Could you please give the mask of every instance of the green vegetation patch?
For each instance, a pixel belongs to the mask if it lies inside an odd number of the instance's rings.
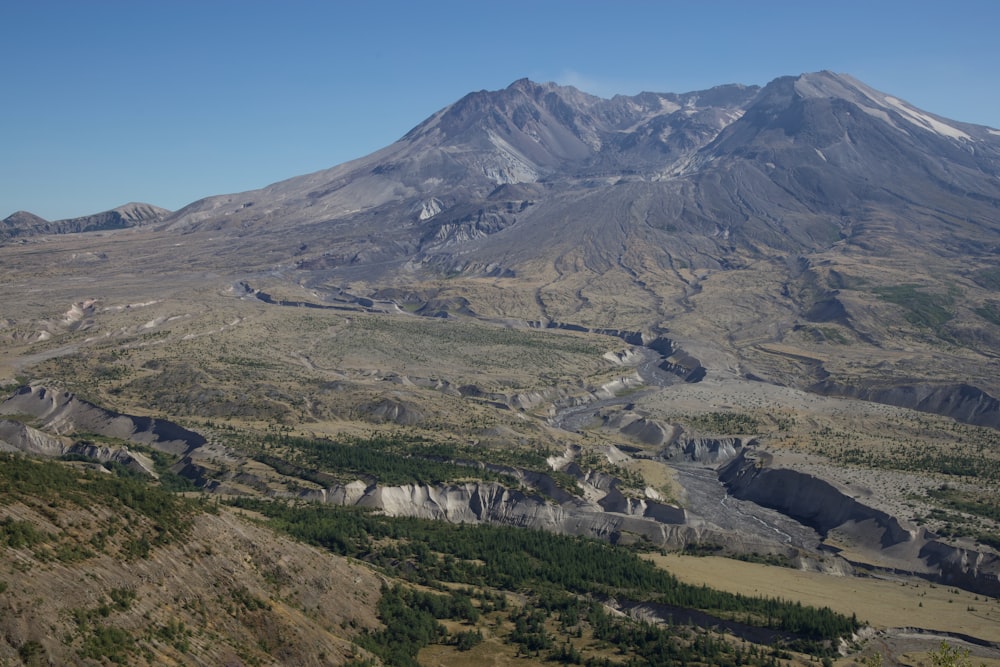
[[[0,416],[0,420],[16,422],[24,424],[28,426],[33,426],[37,424],[39,420],[35,415],[18,413],[11,413]]]
[[[451,444],[433,443],[414,436],[388,435],[377,434],[367,437],[342,436],[338,440],[301,438],[284,435],[268,435],[264,440],[266,452],[254,454],[255,459],[272,467],[284,474],[326,485],[360,478],[390,486],[414,483],[432,485],[471,479],[496,481],[517,487],[519,482],[511,476],[493,472],[479,466],[461,464],[453,462],[472,452]],[[269,453],[280,449],[281,455]]]
[[[106,507],[115,516],[139,515],[149,521],[146,528],[132,527],[126,550],[138,556],[146,556],[150,547],[173,542],[186,534],[198,509],[196,502],[182,498],[134,477],[80,470],[54,461],[38,461],[15,455],[0,455],[0,506],[24,499],[30,502],[47,501],[49,508],[58,506],[59,502],[67,502],[92,512],[97,507]],[[61,544],[56,546],[56,556],[63,560],[79,560],[93,554],[79,545]],[[7,540],[39,542],[18,522],[7,523]]]
[[[392,571],[394,575],[426,586],[442,586],[442,582],[516,592],[536,601],[536,605],[569,597],[593,600],[614,599],[640,601],[682,610],[698,610],[717,619],[725,619],[779,632],[800,642],[802,647],[820,650],[823,643],[852,634],[859,626],[858,620],[835,613],[828,608],[818,609],[773,598],[749,597],[686,584],[629,549],[594,540],[503,526],[484,525],[470,526],[408,518],[391,518],[353,509],[306,505],[297,506],[249,498],[232,501],[235,506],[250,509],[270,517],[272,525],[301,539],[344,555],[361,558]],[[428,641],[436,640],[429,630]]]
[[[447,637],[447,632],[437,619],[467,620],[473,622],[478,620],[480,612],[472,603],[469,596],[458,592],[445,595],[414,590],[400,585],[389,587],[384,585],[377,609],[380,618],[386,627],[380,631],[367,633],[358,639],[358,644],[380,657],[387,665],[419,665],[415,660],[418,650],[432,643],[443,642]],[[456,639],[456,644],[461,641],[468,646],[469,638],[461,640]]]
[[[985,457],[974,451],[942,451],[916,445],[904,445],[900,450],[889,452],[880,452],[860,447],[848,446],[838,451],[821,446],[817,446],[817,451],[841,463],[858,465],[863,467],[889,469],[917,472],[932,472],[993,482],[1000,482],[1000,460],[990,457]]]
[[[974,272],[971,277],[974,282],[987,289],[992,290],[1000,290],[1000,268],[987,268]]]
[[[135,636],[129,631],[107,624],[112,616],[120,612],[127,611],[136,597],[134,589],[118,588],[107,591],[112,603],[103,602],[95,607],[72,609],[70,613],[76,625],[76,635],[80,642],[77,653],[81,658],[100,661],[103,665],[109,663],[124,665],[133,664],[139,649]]]
[[[974,312],[982,318],[996,325],[1000,326],[1000,305],[994,302],[990,302],[974,309]]]
[[[51,536],[47,532],[36,529],[31,522],[16,520],[11,517],[6,517],[0,521],[0,545],[15,548],[33,547],[49,540]]]
[[[762,427],[760,420],[753,416],[745,413],[713,412],[692,416],[682,417],[693,429],[720,434],[753,434],[759,432]]]
[[[962,536],[969,537],[994,548],[1000,548],[1000,534],[995,530],[990,530],[985,524],[992,521],[994,528],[1000,523],[1000,503],[995,495],[979,491],[960,490],[945,483],[938,488],[926,490],[926,496],[944,509],[935,508],[931,510],[929,518],[934,519],[943,523],[937,532],[945,536]]]
[[[804,326],[801,330],[817,342],[825,342],[840,345],[849,345],[852,341],[842,330],[836,327],[824,326]]]
[[[949,321],[954,317],[954,313],[947,308],[953,304],[953,298],[949,295],[935,294],[921,291],[917,285],[909,284],[875,288],[874,292],[881,300],[893,303],[905,309],[905,318],[912,324],[921,327],[936,329]]]
[[[77,654],[82,658],[103,661],[107,661],[114,664],[125,665],[132,663],[132,657],[136,650],[136,643],[134,637],[128,632],[120,628],[104,625],[96,625],[85,631],[83,645]]]
[[[947,485],[943,485],[936,489],[931,489],[926,492],[927,496],[950,508],[966,513],[1000,522],[1000,506],[995,498],[986,497],[980,494],[967,491],[962,491]]]

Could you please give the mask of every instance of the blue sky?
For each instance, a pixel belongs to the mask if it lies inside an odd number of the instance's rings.
[[[134,200],[175,209],[205,196],[247,190],[363,156],[398,139],[430,114],[474,90],[503,88],[520,77],[569,84],[602,97],[643,91],[684,92],[732,82],[762,85],[779,76],[826,69],[849,74],[928,111],[958,120],[1000,127],[1000,38],[1000,1],[958,0],[942,3],[917,0],[765,1],[689,0],[685,2],[548,0],[494,2],[243,0],[0,0],[0,218],[23,209],[51,220],[98,212]]]

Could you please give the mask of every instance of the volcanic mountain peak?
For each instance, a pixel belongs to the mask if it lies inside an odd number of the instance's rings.
[[[943,210],[964,210],[961,238],[934,244],[935,253],[950,248],[962,252],[982,242],[979,229],[991,219],[1000,195],[1000,139],[985,128],[935,117],[847,76],[826,71],[776,79],[763,88],[729,85],[682,94],[649,92],[603,99],[567,86],[521,79],[500,90],[473,92],[431,116],[395,143],[367,157],[250,192],[213,197],[192,204],[167,219],[171,229],[239,229],[243,235],[298,230],[282,239],[312,248],[315,234],[325,237],[323,256],[298,259],[302,266],[349,266],[371,278],[397,265],[435,267],[449,273],[489,266],[505,275],[572,243],[596,257],[616,257],[623,243],[662,248],[661,253],[693,266],[728,266],[735,251],[757,256],[826,249],[864,221],[889,215],[904,227],[917,217],[941,220]],[[333,249],[328,235],[335,227],[339,232]],[[517,224],[517,234],[502,233]]]
[[[573,87],[520,79],[502,90],[473,92],[426,120],[402,139],[411,145],[448,150],[454,154],[479,150],[480,169],[492,184],[527,182],[624,168],[632,172],[638,165],[645,169],[651,160],[660,168],[663,164],[706,144],[719,131],[742,114],[742,110],[759,89],[734,84],[686,94],[648,93],[604,99],[581,92]]]
[[[839,100],[852,104],[865,113],[886,123],[907,136],[915,131],[933,133],[945,138],[969,141],[977,138],[988,139],[996,135],[989,132],[983,132],[984,128],[954,121],[926,112],[900,99],[870,87],[847,74],[839,74],[828,71],[803,74],[797,77],[782,77],[772,82],[762,91],[760,104],[769,99],[778,107],[795,98],[802,100]]]
[[[547,169],[554,168],[565,162],[578,160],[601,148],[596,119],[589,112],[601,100],[572,88],[551,84],[538,84],[522,78],[501,91],[480,91],[467,95],[418,126],[402,139],[416,145],[446,147],[454,151],[474,150],[494,152],[510,161],[512,168],[490,168],[484,165],[484,173],[496,184],[536,179]]]

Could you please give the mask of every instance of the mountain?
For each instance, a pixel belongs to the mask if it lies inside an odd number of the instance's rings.
[[[171,227],[269,222],[268,229],[342,220],[363,211],[395,214],[396,242],[426,247],[427,233],[470,206],[530,198],[546,204],[571,190],[575,199],[594,190],[618,199],[615,186],[645,185],[651,196],[671,197],[672,205],[649,218],[650,226],[679,225],[682,231],[729,228],[751,241],[758,231],[777,247],[812,248],[829,236],[813,226],[841,228],[875,205],[935,209],[958,200],[979,219],[998,203],[998,132],[936,117],[843,75],[824,72],[775,80],[763,89],[730,85],[685,95],[644,94],[603,100],[566,87],[520,80],[502,91],[472,93],[421,123],[398,142],[366,158],[248,193],[204,199],[171,216]],[[782,228],[781,215],[810,219]]]
[[[0,240],[12,238],[48,234],[60,234],[119,229],[134,227],[155,223],[168,215],[170,211],[149,204],[132,202],[100,213],[51,222],[25,211],[19,211],[0,221]]]
[[[1,221],[0,222],[0,228],[4,237],[14,236],[20,234],[30,234],[45,233],[46,226],[51,224],[45,219],[26,211],[17,211]]]
[[[472,93],[421,123],[398,142],[366,158],[247,193],[204,199],[169,217],[170,228],[238,226],[264,232],[336,223],[345,243],[351,243],[351,220],[368,235],[374,217],[391,236],[375,246],[354,238],[368,256],[440,265],[453,253],[441,249],[456,242],[465,255],[494,258],[512,249],[517,254],[552,251],[550,245],[506,248],[503,237],[473,244],[517,221],[560,241],[551,220],[585,218],[579,224],[599,240],[611,225],[626,224],[628,232],[667,231],[662,240],[695,246],[718,266],[734,244],[756,256],[830,248],[833,241],[859,235],[856,228],[884,215],[942,218],[942,211],[960,210],[968,221],[947,244],[960,253],[980,244],[979,226],[995,234],[990,222],[1000,197],[1000,133],[934,116],[843,75],[824,72],[775,80],[763,89],[731,85],[684,95],[644,94],[603,100],[566,87],[520,80],[501,91]],[[582,199],[591,212],[594,198],[610,209],[629,208],[631,217],[600,210],[584,217],[578,209]]]
[[[827,379],[838,359],[817,365],[774,350],[774,345],[807,348],[842,339],[870,352],[852,370],[880,363],[884,346],[934,347],[951,340],[964,349],[943,368],[928,348],[932,373],[917,362],[889,382],[918,381],[928,375],[1000,392],[1000,384],[982,368],[982,344],[1000,345],[991,277],[1000,240],[1000,131],[935,116],[845,75],[822,72],[779,78],[762,88],[731,85],[681,95],[652,93],[601,99],[568,87],[519,80],[502,90],[471,93],[422,122],[397,142],[364,158],[253,191],[199,200],[166,218],[165,228],[175,233],[226,232],[242,240],[213,250],[216,257],[240,250],[232,265],[260,255],[293,267],[296,282],[332,296],[356,282],[365,285],[363,297],[390,299],[420,313],[449,303],[464,313],[649,332],[711,342],[713,363],[778,383],[809,386]],[[500,307],[482,284],[485,279],[501,279],[510,297]],[[719,311],[741,313],[733,322]]]
[[[933,646],[903,626],[970,637],[984,657],[996,657],[1000,522],[1000,131],[940,117],[839,73],[819,72],[777,79],[762,87],[728,85],[702,91],[599,98],[569,87],[518,80],[503,90],[471,92],[373,155],[247,192],[207,197],[170,214],[151,210],[129,234],[75,234],[22,212],[4,222],[11,229],[36,230],[0,247],[0,380],[12,393],[0,406],[11,487],[0,496],[0,543],[17,563],[52,563],[62,588],[43,576],[0,581],[10,602],[0,655],[13,661],[39,657],[219,663],[261,628],[261,642],[232,661],[406,660],[389,652],[402,634],[428,620],[391,585],[405,581],[464,597],[483,615],[450,616],[430,648],[408,647],[408,659],[445,664],[528,655],[560,661],[576,650],[602,660],[609,649],[596,612],[608,606],[649,619],[687,618],[756,644],[725,661],[789,656],[759,652],[764,643],[824,656],[838,643],[866,663],[877,647],[893,659]],[[745,614],[727,600],[662,606],[651,590],[597,579],[650,564],[595,566],[632,545],[743,557],[754,564],[712,559],[692,583],[815,603],[791,578],[807,574],[837,592],[822,599],[844,615],[806,642],[762,605]],[[551,654],[526,642],[519,618],[548,618],[553,592],[571,581],[594,615],[572,622],[569,605]],[[263,552],[207,544],[214,533],[264,543]],[[858,617],[886,635],[858,656]],[[89,519],[61,509],[86,491],[98,512]],[[23,454],[69,458],[25,470],[13,468]],[[338,555],[293,546],[274,531],[290,532]],[[167,488],[201,491],[201,500],[175,506]],[[673,553],[660,562],[671,572],[697,569]],[[31,632],[39,615],[60,619],[45,636]],[[697,631],[680,644],[731,645]],[[479,530],[481,524],[537,528],[545,533]],[[216,615],[220,623],[193,634],[182,631]],[[159,507],[191,515],[164,525]],[[528,562],[542,566],[529,583],[520,578]],[[215,513],[209,499],[240,504]],[[99,220],[62,226],[80,232]],[[75,480],[50,483],[65,468]],[[146,503],[145,487],[166,494]]]
[[[505,193],[542,192],[558,183],[565,187],[594,179],[613,180],[630,173],[656,174],[706,144],[729,122],[757,90],[735,85],[687,95],[647,94],[603,100],[566,87],[519,80],[503,91],[472,93],[423,122],[396,143],[365,158],[323,171],[279,183],[259,191],[201,200],[175,213],[169,221],[173,229],[195,226],[246,225],[279,219],[282,227],[320,223],[383,207],[402,214],[399,222],[425,222],[431,218],[452,217],[473,205],[502,199]],[[400,235],[399,242],[419,242],[428,229],[442,226],[439,220]]]
[[[983,406],[1000,393],[994,358],[1000,343],[997,252],[1000,247],[1000,131],[936,116],[845,75],[823,72],[778,78],[762,88],[731,85],[682,94],[651,93],[602,99],[565,86],[518,80],[503,90],[473,92],[429,117],[395,143],[361,159],[247,192],[205,198],[168,215],[146,206],[52,224],[63,231],[141,223],[187,243],[186,269],[224,270],[253,287],[254,275],[280,275],[326,302],[381,300],[416,313],[469,315],[666,336],[699,353],[700,366],[784,385],[854,396],[936,395],[935,400],[891,398],[939,409],[960,386],[985,395]],[[168,255],[153,262],[163,272],[180,265]],[[37,220],[16,228],[43,227]]]

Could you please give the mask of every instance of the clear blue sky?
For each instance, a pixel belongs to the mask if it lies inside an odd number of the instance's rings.
[[[0,0],[0,219],[21,208],[51,220],[98,212],[133,200],[175,209],[202,197],[252,189],[359,157],[393,142],[432,113],[474,90],[502,88],[521,77],[572,85],[601,97],[642,91],[685,92],[733,82],[762,85],[779,76],[826,69],[849,74],[924,109],[954,119],[1000,127],[1000,0],[989,0],[739,1],[515,0],[496,2],[257,0]]]

